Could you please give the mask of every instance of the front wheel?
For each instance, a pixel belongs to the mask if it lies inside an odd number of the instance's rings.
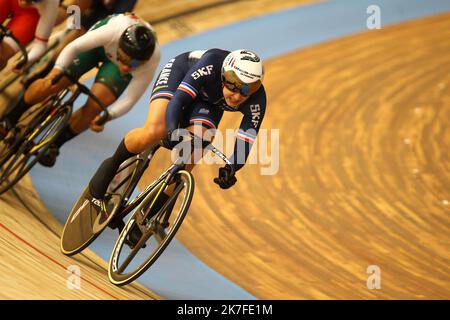
[[[174,179],[176,183],[172,194],[166,202],[156,214],[152,217],[143,218],[148,214],[148,207],[154,202],[157,191],[163,182],[156,185],[152,192],[147,195],[136,208],[117,240],[112,252],[109,263],[108,273],[110,281],[114,284],[119,286],[127,284],[135,280],[147,270],[159,257],[168,245],[175,235],[188,211],[192,198],[194,190],[194,181],[192,173],[182,170],[175,174]],[[141,232],[140,238],[132,249],[126,243],[129,236],[134,228],[139,228]]]
[[[40,115],[38,119],[42,120],[42,122],[32,122],[31,128],[25,128],[26,134],[9,145],[4,141],[1,142],[6,146],[2,149],[2,154],[0,164],[0,194],[4,193],[17,183],[36,163],[40,157],[54,140],[59,136],[63,128],[69,120],[71,113],[71,108],[67,106],[66,107],[55,109],[49,114]]]

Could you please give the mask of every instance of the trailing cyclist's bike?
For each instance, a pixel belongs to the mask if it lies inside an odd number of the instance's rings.
[[[57,138],[69,120],[72,113],[74,102],[82,93],[88,95],[105,110],[105,108],[99,99],[85,86],[74,79],[71,80],[75,86],[74,92],[67,88],[47,99],[42,103],[34,106],[24,113],[16,126],[12,128],[0,143],[0,194],[4,193],[17,183],[36,163],[41,155],[43,155],[52,142]],[[61,77],[67,74],[63,72],[54,78],[53,83],[58,82]],[[108,115],[105,111],[101,118],[100,124],[106,121]]]
[[[117,175],[121,175],[120,179],[109,185],[106,195],[102,204],[91,198],[88,186],[75,204],[66,222],[61,239],[61,251],[67,255],[72,255],[82,251],[102,232],[107,225],[120,220],[131,213],[129,220],[122,229],[113,249],[109,263],[108,272],[110,281],[117,285],[124,285],[134,280],[144,273],[159,257],[174,237],[188,211],[194,191],[194,180],[192,174],[185,170],[186,160],[180,157],[153,182],[131,201],[130,198],[141,177],[148,166],[154,154],[160,146],[155,145],[145,152],[124,162],[117,171]],[[230,163],[226,156],[211,144],[192,134],[189,143],[210,150],[228,164]],[[164,201],[158,201],[163,192],[170,196]],[[140,236],[131,243],[129,239],[136,233]],[[129,174],[122,174],[125,170]],[[156,202],[161,205],[156,207]]]

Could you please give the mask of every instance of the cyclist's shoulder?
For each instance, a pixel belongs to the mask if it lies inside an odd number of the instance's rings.
[[[116,13],[110,15],[103,19],[98,21],[91,27],[89,31],[101,28],[104,30],[113,30],[118,33],[123,31],[131,25],[138,23],[142,23],[148,27],[153,31],[153,30],[149,24],[135,15],[128,13]]]
[[[227,54],[226,51],[219,49],[210,49],[208,50],[197,50],[189,52],[189,59],[192,59],[197,62],[193,66],[193,68],[205,67],[208,66],[208,70],[213,73],[215,73],[221,69],[222,65],[224,59]]]
[[[205,58],[216,61],[222,63],[223,61],[230,51],[228,51],[216,48],[214,48],[206,50],[203,56]]]

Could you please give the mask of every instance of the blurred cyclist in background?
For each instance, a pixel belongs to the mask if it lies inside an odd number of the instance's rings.
[[[34,39],[33,45],[28,55],[28,61],[31,63],[40,58],[46,50],[49,37],[55,24],[58,13],[59,0],[0,0],[0,23],[2,23],[9,17],[11,18],[7,26],[20,43],[21,45],[26,46]],[[17,43],[11,37],[6,37],[0,44],[0,71],[5,67],[9,59],[17,53],[20,49]]]
[[[65,76],[53,85],[52,80],[64,70],[69,74],[71,78],[77,79],[94,67],[100,67],[91,90],[106,107],[117,100],[124,90],[128,87],[127,95],[115,104],[109,111],[109,120],[122,116],[131,109],[140,98],[151,82],[160,60],[160,49],[155,33],[150,25],[135,15],[127,13],[125,14],[113,15],[97,22],[86,34],[72,42],[63,50],[57,60],[54,68],[45,78],[37,80],[31,84],[16,107],[9,112],[0,124],[0,133],[6,134],[9,129],[16,125],[21,116],[27,109],[69,86],[71,82],[69,78]],[[94,131],[99,132],[103,130],[103,125],[96,124],[102,109],[93,99],[89,98],[85,105],[73,114],[69,122],[60,135],[40,158],[39,162],[45,166],[53,166],[59,153],[59,148],[65,143],[90,127]]]
[[[71,30],[66,34],[59,45],[52,54],[47,64],[31,77],[27,81],[25,85],[26,87],[37,79],[45,77],[53,68],[58,57],[62,50],[71,42],[86,33],[96,22],[116,13],[132,12],[137,1],[138,0],[73,0],[69,1],[65,0],[63,6],[66,10],[69,6],[74,5],[79,6],[81,13],[80,28]]]

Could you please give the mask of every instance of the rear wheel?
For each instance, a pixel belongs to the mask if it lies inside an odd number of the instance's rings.
[[[153,202],[158,191],[162,185],[163,181],[156,185],[154,189],[146,196],[136,208],[119,237],[114,247],[110,258],[108,272],[109,278],[112,283],[116,285],[124,285],[133,281],[141,275],[155,262],[165,249],[173,238],[181,225],[190,205],[194,190],[194,181],[192,173],[182,170],[175,174],[174,179],[176,182],[175,189],[173,193],[157,213],[152,217],[147,216],[148,208]],[[141,234],[140,238],[132,249],[126,245],[127,239],[134,228],[139,228]]]
[[[65,224],[61,238],[61,251],[67,255],[73,255],[79,253],[92,243],[97,237],[111,221],[122,204],[124,195],[133,179],[138,167],[143,161],[142,157],[137,156],[125,161],[119,168],[115,177],[108,187],[108,191],[105,197],[103,210],[99,210],[98,206],[92,202],[92,197],[89,191],[89,186],[85,189],[73,207]]]
[[[40,123],[44,121],[46,114],[48,114],[48,110],[50,109],[50,105],[49,105],[32,108],[26,112],[21,118],[17,125],[9,130],[9,131],[3,139],[0,139],[0,167],[13,155],[24,142],[25,137]]]

